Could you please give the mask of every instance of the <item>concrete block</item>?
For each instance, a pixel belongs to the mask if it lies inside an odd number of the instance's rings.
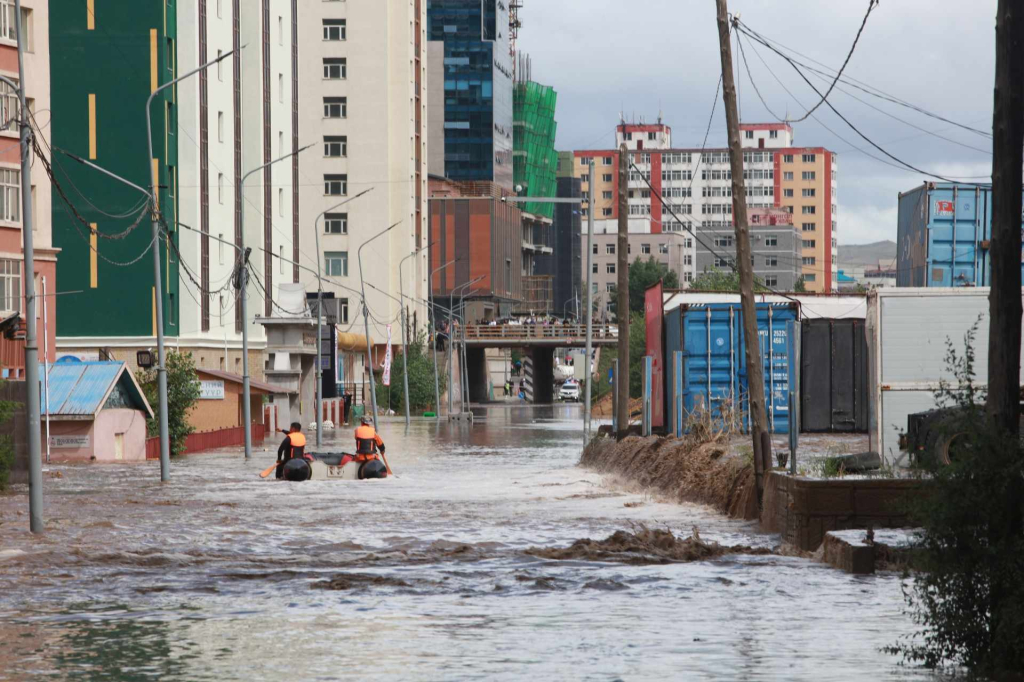
[[[852,574],[873,574],[875,570],[875,547],[865,539],[866,531],[860,530],[830,531],[825,535],[823,545],[823,558],[826,563]]]

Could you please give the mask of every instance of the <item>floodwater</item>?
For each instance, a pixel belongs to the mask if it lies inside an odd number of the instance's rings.
[[[540,559],[525,549],[563,547],[582,537],[600,539],[643,522],[687,537],[696,525],[702,537],[730,545],[773,546],[779,539],[699,506],[660,503],[575,466],[581,447],[579,406],[491,408],[474,427],[415,422],[407,435],[400,420],[382,428],[396,477],[385,481],[288,483],[257,477],[275,458],[268,448],[246,465],[239,450],[194,456],[172,463],[172,481],[160,485],[158,464],[49,466],[45,479],[47,532],[41,539],[29,536],[25,487],[0,497],[0,679],[163,680],[518,680],[525,679],[930,680],[923,670],[903,667],[879,650],[913,628],[903,611],[899,575],[854,577],[807,559],[768,555],[731,555],[708,561],[654,565]],[[339,430],[334,443],[349,450],[350,432]]]

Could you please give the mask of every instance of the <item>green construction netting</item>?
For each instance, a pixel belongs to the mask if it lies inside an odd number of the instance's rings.
[[[514,183],[523,187],[522,195],[540,197],[555,197],[557,190],[558,153],[555,149],[555,138],[557,127],[555,116],[557,94],[553,88],[530,81],[516,83],[514,94]],[[526,203],[522,210],[535,215],[552,218],[554,210],[554,204]]]

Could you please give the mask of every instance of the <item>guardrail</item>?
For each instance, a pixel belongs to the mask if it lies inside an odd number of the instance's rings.
[[[467,342],[508,341],[521,341],[525,343],[541,341],[556,341],[570,339],[584,341],[586,337],[586,325],[578,324],[533,324],[515,325],[506,324],[502,325],[465,325],[465,338]],[[606,342],[618,340],[618,325],[606,324],[595,324],[592,331],[594,340]]]

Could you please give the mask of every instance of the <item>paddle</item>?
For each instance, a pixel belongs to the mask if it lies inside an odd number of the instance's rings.
[[[282,462],[276,462],[264,471],[260,473],[260,478],[265,478],[271,474]]]

